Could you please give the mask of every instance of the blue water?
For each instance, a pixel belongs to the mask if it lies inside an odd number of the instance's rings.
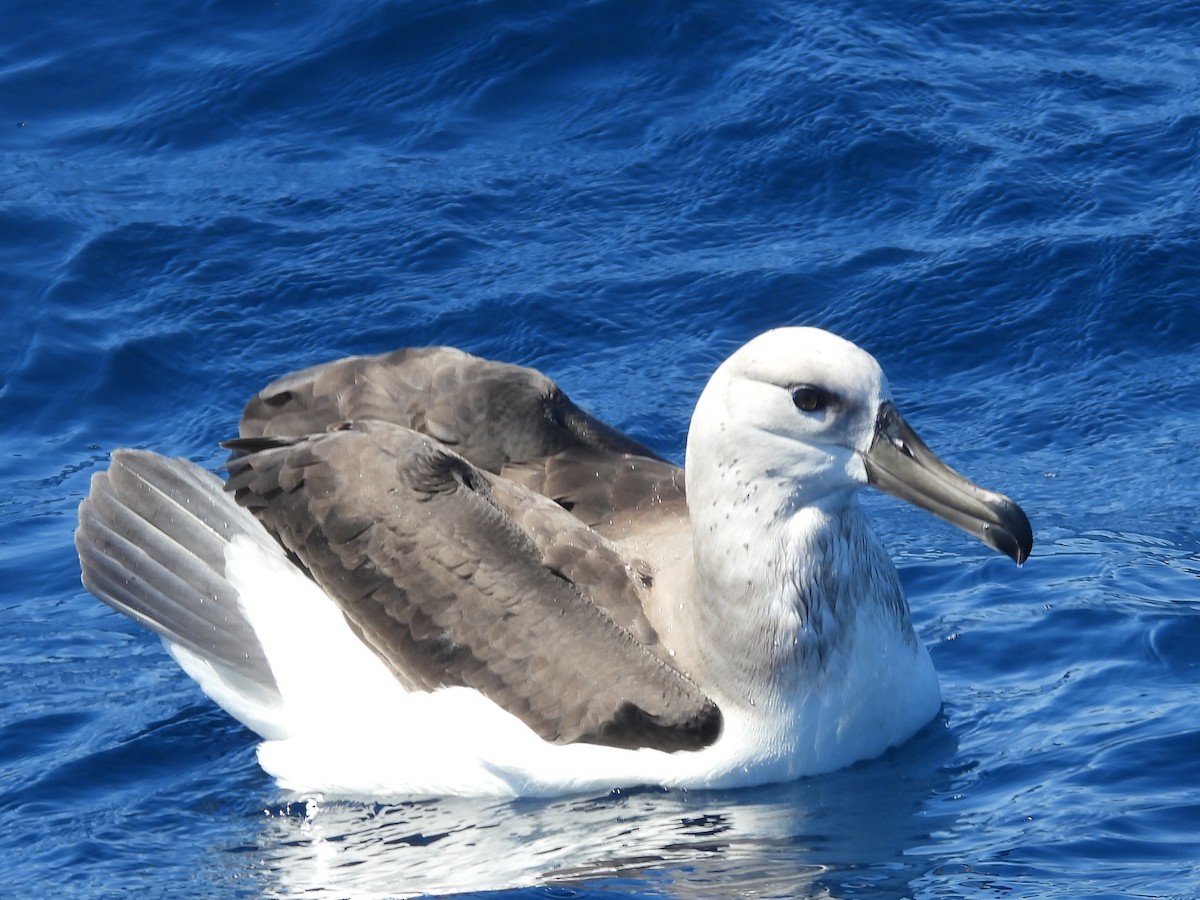
[[[505,897],[1200,897],[1200,65],[1200,9],[1195,2],[691,2],[176,2],[80,3],[1,0],[0,23],[0,685],[0,892],[10,896],[373,897],[497,890]],[[217,466],[245,398],[277,374],[341,355],[441,342],[546,370],[582,405],[665,454],[680,457],[691,407],[714,363],[756,332],[783,323],[819,324],[863,344],[884,363],[903,413],[952,466],[1018,499],[1032,517],[1039,545],[1022,570],[925,514],[878,495],[864,498],[898,564],[943,683],[945,715],[903,748],[839,774],[764,789],[716,794],[643,791],[551,801],[308,804],[279,790],[255,763],[255,737],[203,698],[149,635],[83,592],[71,541],[77,504],[114,447],[135,445]]]

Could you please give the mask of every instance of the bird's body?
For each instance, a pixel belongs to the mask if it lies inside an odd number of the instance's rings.
[[[944,469],[895,413],[883,374],[870,355],[816,329],[780,329],[757,338],[720,367],[702,394],[689,433],[685,472],[579,410],[543,375],[441,348],[346,360],[297,373],[270,386],[248,404],[226,483],[188,463],[122,450],[83,503],[78,541],[86,585],[106,602],[153,628],[207,694],[263,737],[259,760],[285,787],[337,795],[550,794],[628,786],[728,787],[777,781],[839,768],[903,742],[937,714],[941,698],[929,654],[913,630],[899,577],[856,502],[857,488],[873,483],[937,512],[1022,562],[1033,539],[1020,508]]]

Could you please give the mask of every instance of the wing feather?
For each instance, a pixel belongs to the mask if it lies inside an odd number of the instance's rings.
[[[551,379],[533,369],[481,359],[451,347],[402,349],[378,356],[355,356],[323,364],[282,377],[266,387],[245,406],[240,428],[241,437],[296,436],[321,432],[341,421],[377,420],[394,423],[430,436],[482,468],[495,473],[506,463],[533,460],[570,449],[585,447],[658,459],[652,450],[600,421],[576,406]]]
[[[455,684],[473,687],[518,716],[547,741],[695,750],[714,741],[720,729],[720,712],[693,683],[655,654],[657,639],[641,611],[639,573],[612,544],[543,496],[487,473],[433,440],[408,429],[375,421],[354,423],[300,439],[234,440],[228,483],[238,502],[252,510],[340,604],[355,628],[404,682],[423,689]]]

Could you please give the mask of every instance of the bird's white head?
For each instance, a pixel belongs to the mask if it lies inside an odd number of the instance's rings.
[[[792,327],[768,331],[743,346],[716,370],[697,403],[688,437],[686,472],[690,511],[697,522],[736,507],[749,515],[776,518],[815,506],[833,514],[850,504],[857,489],[871,485],[930,511],[1020,562],[1029,555],[1033,535],[1023,511],[1007,497],[981,488],[945,466],[907,425],[892,402],[888,382],[875,358],[854,344],[818,328]]]
[[[862,456],[873,443],[879,407],[891,398],[887,380],[876,359],[852,343],[819,328],[791,327],[767,331],[740,348],[715,371],[697,404],[687,440],[688,492],[703,491],[710,481],[777,487],[788,505],[810,505],[823,502],[844,503],[855,490],[869,483]]]

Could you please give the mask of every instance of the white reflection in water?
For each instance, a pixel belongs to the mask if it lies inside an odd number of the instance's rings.
[[[684,898],[729,897],[731,891],[763,897],[839,896],[845,893],[892,895],[927,870],[916,849],[928,843],[930,833],[954,827],[952,817],[931,811],[954,777],[940,765],[953,753],[937,725],[900,752],[844,772],[787,785],[721,793],[642,790],[599,797],[504,801],[449,799],[380,805],[299,800],[267,812],[258,850],[269,892],[277,896],[384,898],[457,893],[539,885],[621,886],[614,880],[637,876],[637,892]]]

